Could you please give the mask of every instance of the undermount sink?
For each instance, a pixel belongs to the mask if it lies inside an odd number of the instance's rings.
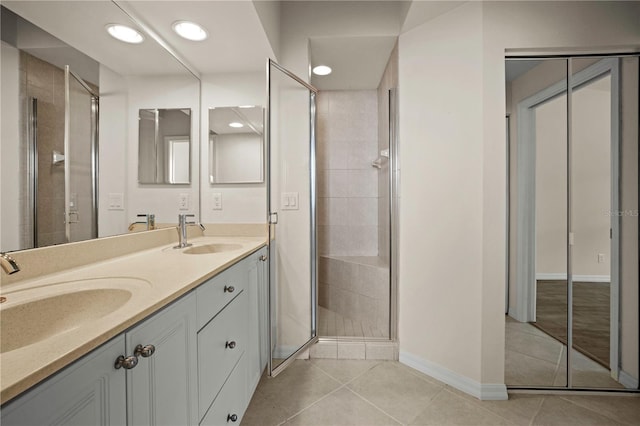
[[[123,278],[100,278],[68,281],[39,286],[2,295],[7,297],[0,310],[0,353],[12,351],[36,343],[53,336],[84,326],[117,310],[123,306],[131,299],[135,292],[149,285],[144,279]]]
[[[237,250],[241,249],[242,245],[238,244],[220,243],[212,243],[214,244],[198,245],[190,247],[183,251],[183,253],[188,254],[206,254],[219,253]]]

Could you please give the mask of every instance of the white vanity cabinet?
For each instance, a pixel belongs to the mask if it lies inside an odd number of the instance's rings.
[[[126,412],[125,375],[123,371],[114,369],[114,361],[125,352],[125,335],[120,335],[61,371],[51,378],[1,408],[1,424],[5,426],[16,425],[126,425]]]
[[[196,335],[196,303],[195,294],[191,292],[125,333],[127,354],[137,356],[138,362],[134,368],[126,370],[127,425],[190,425],[197,424],[197,404]]]
[[[2,407],[0,412],[2,425],[199,425],[239,424],[267,362],[262,348],[266,347],[267,313],[266,248],[262,248],[202,284],[194,290],[155,313]]]

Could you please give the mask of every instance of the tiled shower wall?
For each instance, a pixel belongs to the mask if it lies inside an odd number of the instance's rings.
[[[370,165],[378,154],[378,99],[376,90],[367,91],[323,91],[318,94],[317,103],[317,138],[318,214],[318,233],[319,255],[330,254],[336,256],[378,256],[378,171]]]
[[[24,161],[21,167],[22,182],[21,203],[24,221],[22,226],[23,247],[33,247],[31,225],[33,217],[29,208],[27,155],[29,142],[28,117],[30,98],[36,98],[38,102],[38,165],[38,238],[40,246],[65,243],[64,206],[64,165],[52,165],[52,151],[64,152],[64,110],[65,106],[64,89],[64,71],[21,50],[20,62],[21,90],[21,101],[23,121],[21,125],[21,137]]]

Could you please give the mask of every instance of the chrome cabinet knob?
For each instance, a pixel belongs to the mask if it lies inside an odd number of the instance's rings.
[[[155,352],[155,346],[151,344],[145,345],[138,344],[135,348],[134,350],[134,354],[136,357],[140,356],[145,358],[148,357],[152,356]]]
[[[239,417],[235,414],[229,414],[227,417],[227,422],[231,421],[232,422],[236,422],[238,418]]]
[[[225,344],[225,348],[234,349],[236,346],[236,342],[234,341],[227,341]]]
[[[236,289],[232,286],[225,286],[224,288],[224,292],[233,293],[235,290]]]
[[[118,369],[122,368],[126,369],[130,369],[134,368],[138,364],[138,360],[137,356],[130,356],[126,357],[122,355],[120,355],[116,360],[114,365],[115,369]]]
[[[267,256],[265,255],[261,255],[259,259],[259,260],[264,262],[265,261],[267,260]]]

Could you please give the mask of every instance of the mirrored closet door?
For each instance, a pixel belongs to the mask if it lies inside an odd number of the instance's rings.
[[[510,204],[509,297],[506,324],[506,384],[511,387],[546,388],[573,388],[638,389],[638,205],[638,57],[516,58],[506,60],[507,111],[509,118]]]

